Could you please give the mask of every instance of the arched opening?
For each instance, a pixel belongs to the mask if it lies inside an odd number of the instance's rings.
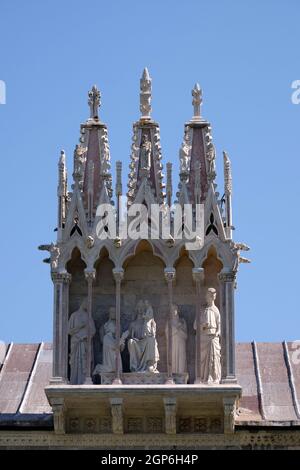
[[[66,267],[67,271],[71,274],[72,277],[69,289],[69,315],[73,312],[78,309],[82,301],[87,295],[87,285],[85,279],[84,270],[86,267],[86,263],[82,260],[80,250],[76,247],[72,250],[71,259],[67,262]]]
[[[67,271],[72,275],[71,282],[69,288],[69,303],[68,320],[72,313],[78,310],[84,298],[87,297],[87,284],[85,278],[84,271],[86,267],[86,263],[82,260],[80,251],[77,247],[72,250],[71,259],[67,262],[66,267]],[[68,359],[70,352],[70,338],[68,335]],[[68,376],[70,379],[70,365],[68,360]]]
[[[96,277],[93,286],[93,290],[92,313],[96,329],[96,333],[93,339],[94,362],[97,364],[102,363],[102,334],[103,326],[108,319],[109,315],[109,308],[115,305],[115,284],[113,274],[114,263],[109,259],[109,254],[106,248],[102,248],[98,258],[94,265],[96,272]]]
[[[190,383],[194,382],[195,370],[195,332],[193,327],[196,309],[196,293],[192,275],[192,270],[194,266],[185,249],[182,249],[179,257],[175,264],[176,274],[176,281],[173,290],[173,295],[174,303],[178,305],[179,309],[179,315],[185,319],[187,325],[188,337],[186,344],[187,363]]]
[[[134,254],[125,260],[123,267],[124,269],[124,277],[121,288],[121,317],[122,331],[126,330],[135,318],[136,314],[136,307],[139,300],[149,300],[153,308],[156,325],[156,337],[160,356],[160,360],[158,364],[158,369],[161,373],[166,371],[166,342],[165,333],[166,321],[168,310],[168,295],[167,286],[164,277],[164,271],[165,265],[159,257],[154,255],[152,247],[149,242],[142,240],[137,246]],[[128,352],[125,350],[122,356],[123,361],[124,371],[129,371],[129,361]]]
[[[207,288],[211,287],[215,288],[217,292],[216,304],[220,309],[220,295],[219,284],[218,273],[222,270],[223,266],[222,262],[218,258],[217,252],[214,246],[209,248],[205,261],[201,264],[204,269],[204,287],[206,292]],[[205,291],[203,296],[205,301]]]

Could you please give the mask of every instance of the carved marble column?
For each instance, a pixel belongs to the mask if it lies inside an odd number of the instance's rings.
[[[173,344],[172,335],[172,316],[173,294],[173,285],[176,276],[176,272],[174,268],[165,268],[164,273],[165,277],[168,287],[168,297],[169,311],[168,328],[167,333],[168,337],[167,360],[167,377],[166,384],[174,384],[174,381],[172,375],[173,370],[172,369]]]
[[[91,368],[92,358],[92,336],[91,332],[92,316],[92,305],[93,287],[93,283],[95,279],[96,275],[96,270],[89,270],[85,269],[85,277],[87,282],[88,292],[88,320],[89,318],[88,325],[88,331],[87,354],[87,369],[86,375],[85,384],[92,384],[92,376],[91,378],[92,372]]]
[[[196,285],[196,319],[195,317],[196,323],[196,340],[195,363],[195,379],[194,383],[197,384],[201,383],[201,334],[200,330],[201,312],[201,301],[202,303],[201,294],[204,277],[204,268],[193,268],[192,274]]]
[[[123,408],[123,399],[121,398],[110,398],[111,411],[112,421],[112,432],[115,434],[123,434],[124,430]]]
[[[219,273],[220,289],[220,299],[221,321],[221,353],[222,375],[221,383],[236,383],[235,364],[235,337],[234,314],[234,296],[235,274],[234,272],[225,270],[224,269]]]
[[[176,398],[170,397],[166,397],[168,398],[164,398],[165,418],[165,430],[166,434],[176,434],[176,407],[177,403],[176,402]]]
[[[53,326],[53,369],[51,383],[66,383],[68,379],[68,334],[67,330],[69,309],[69,285],[71,281],[71,275],[65,271],[66,272],[60,272],[52,271],[51,275],[54,286],[54,303]]]
[[[121,268],[114,268],[113,273],[116,285],[116,344],[118,345],[120,344],[121,328],[121,324],[120,317],[121,313],[120,309],[121,301],[121,283],[124,276],[124,270]],[[115,385],[122,384],[121,377],[121,369],[119,349],[116,349],[116,376],[112,383]]]

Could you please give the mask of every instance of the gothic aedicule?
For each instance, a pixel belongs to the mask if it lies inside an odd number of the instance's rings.
[[[179,152],[180,169],[178,190],[173,198],[172,163],[167,163],[166,186],[164,181],[159,125],[151,117],[152,81],[146,68],[140,81],[140,118],[133,126],[130,168],[127,195],[122,196],[122,162],[116,162],[115,194],[113,188],[108,132],[98,113],[102,95],[95,85],[88,94],[90,117],[81,127],[79,144],[75,148],[71,188],[67,183],[66,156],[62,150],[59,162],[57,242],[39,247],[50,252],[51,275],[54,286],[54,323],[52,377],[44,389],[53,414],[54,431],[44,431],[44,435],[36,434],[36,444],[30,444],[30,434],[26,435],[26,445],[68,447],[128,448],[133,447],[164,448],[241,447],[289,445],[288,433],[261,430],[253,436],[249,427],[272,426],[271,409],[264,398],[258,357],[261,346],[240,345],[241,359],[247,361],[247,368],[240,367],[238,378],[236,372],[234,318],[234,294],[239,264],[250,262],[240,254],[249,249],[247,245],[233,241],[231,163],[227,154],[223,152],[224,174],[224,190],[218,191],[216,180],[216,151],[212,140],[210,123],[201,114],[202,91],[197,83],[192,91],[193,116],[184,126],[183,142]],[[288,418],[281,421],[299,424],[299,410],[292,368],[288,361],[290,347],[284,343],[284,362],[288,366],[287,383],[294,386]],[[7,432],[0,436],[0,445],[13,446],[14,434]],[[26,391],[20,410],[29,410],[30,393]],[[36,353],[37,362],[44,359],[45,346],[41,345]],[[292,446],[299,446],[299,432],[294,430]],[[148,212],[156,210],[160,216],[156,219]]]

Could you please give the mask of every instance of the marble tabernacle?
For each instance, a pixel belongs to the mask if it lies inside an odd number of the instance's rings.
[[[81,126],[79,143],[75,148],[71,190],[67,183],[66,154],[61,152],[58,167],[58,211],[57,242],[39,247],[48,251],[54,290],[53,373],[45,392],[53,409],[55,433],[71,433],[78,419],[108,419],[110,433],[127,433],[144,420],[163,432],[173,434],[179,432],[179,423],[188,416],[194,419],[212,419],[219,433],[233,433],[237,408],[242,390],[237,382],[235,366],[234,295],[239,264],[248,261],[240,252],[250,249],[245,244],[233,241],[231,163],[227,153],[223,152],[224,170],[224,190],[219,193],[216,182],[216,151],[213,143],[210,124],[202,115],[202,90],[197,83],[192,91],[193,117],[185,123],[183,140],[179,153],[179,182],[175,200],[173,196],[172,163],[167,163],[166,186],[164,180],[159,125],[151,118],[152,80],[146,68],[140,81],[140,119],[133,124],[130,169],[126,199],[122,187],[122,162],[116,162],[115,194],[113,195],[110,151],[107,127],[99,117],[101,94],[95,85],[88,94],[90,117]],[[158,206],[161,218],[169,217],[168,234],[150,218],[147,211]],[[198,231],[188,233],[188,218],[183,210],[190,208],[192,223],[198,224],[198,207],[202,215]],[[124,219],[130,229],[135,224],[139,237],[124,235]],[[182,236],[176,233],[178,208],[182,211],[179,226],[183,227]],[[109,216],[111,209],[117,230],[111,229]],[[141,213],[147,212],[146,219],[136,218],[136,206]]]

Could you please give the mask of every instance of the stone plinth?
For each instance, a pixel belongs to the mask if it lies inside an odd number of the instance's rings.
[[[210,434],[219,433],[229,434],[234,432],[235,412],[241,393],[241,387],[237,385],[219,384],[214,386],[198,384],[187,385],[183,384],[138,384],[131,385],[124,384],[120,385],[51,385],[45,388],[46,395],[53,410],[54,416],[55,432],[61,434],[65,433],[128,434],[136,433],[151,434],[161,433],[165,434],[204,433]]]
[[[143,385],[147,384],[150,385],[161,384],[165,384],[168,378],[167,373],[121,373],[121,379],[122,383],[128,385]],[[100,376],[102,385],[111,385],[115,377],[115,373],[101,373]],[[186,373],[184,374],[172,374],[172,377],[175,384],[187,384],[188,378],[188,374]]]

